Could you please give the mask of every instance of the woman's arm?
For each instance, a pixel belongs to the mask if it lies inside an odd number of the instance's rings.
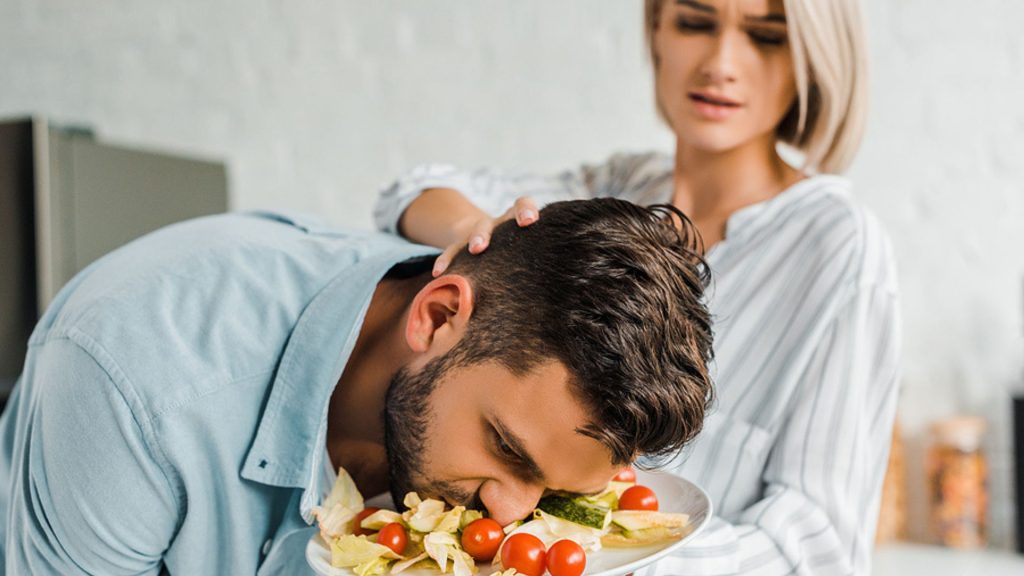
[[[469,253],[478,254],[485,250],[489,244],[491,234],[495,227],[506,220],[516,218],[518,226],[527,226],[539,219],[539,211],[534,200],[526,196],[516,199],[513,205],[502,215],[492,218],[477,207],[457,191],[449,188],[434,188],[423,191],[406,209],[399,220],[398,230],[401,235],[413,241],[446,248],[435,260],[433,271],[435,277],[443,273],[459,251],[468,244]]]
[[[896,407],[900,340],[900,322],[896,296],[892,287],[869,285],[861,287],[828,329],[803,377],[804,381],[792,411],[774,443],[762,477],[765,487],[763,497],[729,519],[714,518],[707,531],[677,553],[644,572],[644,576],[699,574],[817,575],[826,574],[870,574],[870,556]]]
[[[662,202],[660,186],[671,177],[671,164],[666,156],[653,153],[640,154],[615,154],[602,164],[586,165],[553,175],[513,174],[487,169],[464,171],[447,165],[433,164],[420,165],[380,191],[374,212],[375,223],[380,230],[401,235],[416,242],[447,248],[439,258],[435,273],[443,270],[452,257],[468,243],[472,254],[486,249],[493,226],[507,219],[516,218],[520,225],[527,225],[535,221],[542,206],[555,201],[610,196],[642,203]]]
[[[497,170],[485,169],[470,171],[460,170],[448,165],[429,164],[417,167],[382,190],[375,206],[374,215],[377,227],[383,231],[402,235],[412,240],[436,246],[446,246],[457,240],[465,242],[474,225],[485,218],[500,218],[519,197],[533,197],[539,205],[561,200],[592,197],[591,189],[583,178],[581,170],[569,171],[553,176],[505,173]]]
[[[397,228],[398,234],[414,242],[441,247],[465,240],[479,221],[490,217],[458,191],[451,188],[429,188],[421,192],[402,213],[398,221]]]
[[[584,165],[552,175],[518,174],[489,169],[468,171],[441,164],[425,164],[415,168],[381,190],[374,211],[374,219],[379,230],[396,234],[408,232],[411,238],[419,233],[440,237],[437,228],[459,225],[469,229],[467,222],[486,214],[492,218],[500,217],[519,197],[533,197],[539,207],[555,201],[609,196],[645,204],[668,201],[662,186],[671,180],[672,160],[667,156],[655,153],[629,154],[614,154],[604,162],[596,165]],[[420,197],[441,189],[447,189],[429,200]],[[414,203],[418,205],[410,214],[405,213]],[[427,242],[438,246],[448,242]]]

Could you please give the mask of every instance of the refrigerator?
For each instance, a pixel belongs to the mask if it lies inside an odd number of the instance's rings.
[[[190,218],[222,212],[228,209],[227,173],[222,162],[108,144],[96,138],[91,130],[54,124],[41,116],[0,120],[0,407],[4,404],[22,368],[28,338],[39,316],[62,286],[85,266],[113,249],[162,226]]]

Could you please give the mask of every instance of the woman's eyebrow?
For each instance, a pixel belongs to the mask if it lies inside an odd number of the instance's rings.
[[[762,16],[745,16],[745,20],[752,21],[770,23],[786,24],[787,21],[784,13],[773,12]]]
[[[713,6],[694,0],[676,0],[676,5],[686,6],[699,11],[715,14],[718,10]]]
[[[777,23],[786,24],[786,17],[784,13],[776,12],[770,12],[760,16],[745,16],[745,20],[770,23]],[[696,0],[676,0],[677,5],[689,7],[695,10],[712,14],[718,13],[715,7]]]

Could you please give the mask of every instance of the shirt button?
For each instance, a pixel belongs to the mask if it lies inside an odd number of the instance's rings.
[[[272,545],[272,539],[267,539],[269,540],[265,541],[262,547],[262,553],[265,557],[268,554],[271,549]]]

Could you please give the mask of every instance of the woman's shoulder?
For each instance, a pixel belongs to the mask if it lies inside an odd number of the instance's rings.
[[[594,196],[611,196],[639,203],[667,202],[671,195],[671,186],[674,163],[673,157],[665,152],[655,151],[621,151],[613,154],[600,164],[584,166],[584,177]]]
[[[852,182],[843,177],[832,175],[811,176],[801,183],[806,187],[804,203],[794,223],[804,229],[803,240],[818,244],[817,258],[846,263],[848,278],[860,285],[880,285],[896,290],[895,260],[889,236],[881,220],[855,196]]]
[[[674,166],[674,157],[667,152],[655,150],[623,150],[611,154],[607,161],[608,164],[614,166],[618,169],[648,170],[667,171],[671,172]]]

